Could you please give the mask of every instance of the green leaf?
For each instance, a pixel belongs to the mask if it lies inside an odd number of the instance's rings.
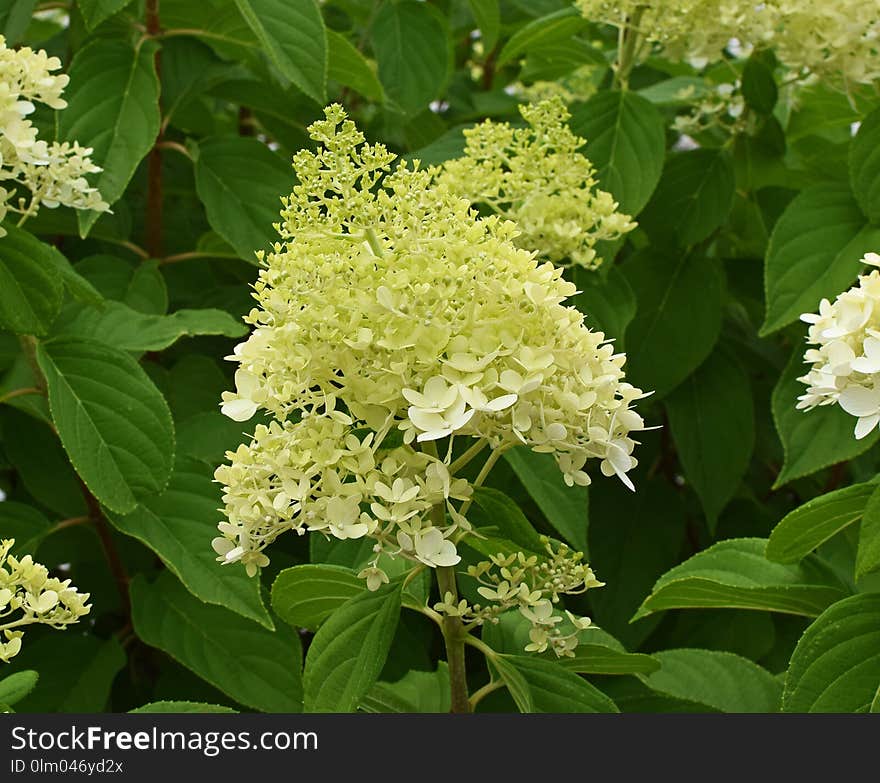
[[[717,261],[693,253],[670,256],[652,247],[628,259],[623,268],[638,301],[638,313],[628,328],[626,338],[629,349],[626,368],[627,380],[647,391],[654,390],[656,397],[663,397],[675,388],[703,363],[713,349],[721,329],[723,277]]]
[[[849,162],[850,180],[855,198],[870,221],[875,224],[880,223],[880,108],[870,114],[863,120],[859,129],[849,148]]]
[[[437,670],[433,672],[412,670],[394,683],[377,682],[362,700],[360,706],[360,710],[371,713],[390,713],[433,714],[450,712],[450,688],[448,668],[444,661],[439,661]]]
[[[300,712],[302,708],[301,647],[299,636],[286,626],[279,625],[272,631],[223,608],[202,603],[184,588],[171,574],[166,572],[152,585],[139,575],[131,583],[132,618],[135,630],[141,640],[164,651],[240,704],[265,712]]]
[[[821,298],[833,298],[851,285],[857,275],[864,267],[859,263],[864,253],[880,246],[880,229],[865,226],[865,218],[847,184],[827,183],[808,188],[793,199],[779,218],[770,238],[765,267],[766,316],[760,332],[763,337],[796,320],[804,313],[817,311]]]
[[[649,101],[631,92],[601,91],[581,106],[572,110],[571,129],[587,140],[583,152],[597,168],[597,177],[601,188],[611,192],[620,205],[622,212],[636,216],[648,202],[660,178],[665,154],[665,125],[661,114]]]
[[[77,0],[77,4],[79,8],[88,30],[93,30],[104,21],[125,8],[132,0]]]
[[[38,638],[26,635],[21,653],[15,657],[5,670],[11,672],[18,669],[39,671],[40,677],[35,688],[20,699],[17,705],[17,712],[40,713],[58,712],[67,713],[102,713],[106,708],[114,678],[126,664],[126,655],[115,636],[105,640],[83,633],[77,625],[61,633],[56,631]]]
[[[304,564],[281,571],[272,586],[272,609],[279,617],[292,626],[316,631],[324,620],[350,599],[364,591],[364,581],[356,576],[351,569],[325,564]]]
[[[637,309],[635,294],[629,282],[618,266],[610,266],[605,278],[581,267],[574,267],[570,271],[579,291],[570,302],[585,315],[585,323],[589,328],[601,330],[610,338],[614,338],[617,350],[624,351],[624,338],[626,330],[636,315]]]
[[[11,706],[17,703],[31,692],[36,685],[39,678],[38,672],[31,670],[24,670],[10,675],[0,680],[0,703]]]
[[[783,698],[783,711],[800,713],[817,712],[845,713],[869,711],[880,686],[880,593],[870,593],[852,596],[829,607],[807,628],[796,647],[786,674]]]
[[[698,703],[725,713],[767,713],[778,712],[782,690],[782,684],[769,672],[746,658],[727,652],[699,649],[673,649],[656,652],[653,657],[660,662],[660,669],[640,679],[654,691],[676,698]]]
[[[821,562],[811,556],[798,565],[784,565],[768,561],[764,555],[766,539],[742,538],[722,541],[700,552],[669,571],[659,579],[633,619],[637,619],[659,611],[681,608],[734,608],[773,611],[810,617],[817,615],[833,602],[846,596],[845,588]]]
[[[197,194],[205,206],[208,220],[212,228],[231,245],[242,259],[256,264],[255,251],[267,247],[275,238],[273,223],[277,222],[280,209],[280,196],[290,192],[293,182],[293,175],[290,166],[264,144],[254,138],[236,137],[213,137],[200,142],[195,170]]]
[[[76,340],[59,340],[37,346],[37,359],[47,382],[50,409],[62,443],[77,471],[96,498],[111,510],[121,513],[132,511],[141,499],[162,491],[167,484],[173,467],[174,437],[173,422],[166,402],[142,368],[125,352],[106,345]]]
[[[752,55],[747,61],[742,74],[742,91],[746,104],[755,111],[761,114],[771,114],[778,98],[778,90],[772,70],[758,57]]]
[[[587,552],[587,534],[589,514],[589,494],[587,488],[578,486],[568,487],[552,455],[537,453],[525,447],[519,447],[505,452],[504,457],[554,529],[570,544],[582,552]]]
[[[327,33],[328,49],[328,78],[344,86],[350,87],[365,97],[375,101],[380,102],[384,100],[384,91],[373,66],[355,46],[349,42],[347,38],[339,33],[328,29]]]
[[[156,701],[128,711],[131,714],[224,714],[237,713],[237,711],[226,706],[188,701]]]
[[[5,3],[0,8],[0,32],[6,39],[6,44],[9,48],[18,43],[32,21],[32,17],[36,4],[36,0],[12,0]]]
[[[12,554],[19,557],[29,554],[34,555],[39,545],[50,531],[51,525],[46,516],[40,511],[34,507],[13,501],[4,501],[0,506],[0,539],[15,539],[16,543],[12,550]],[[0,698],[5,703],[11,703],[1,697]]]
[[[535,20],[527,24],[516,32],[507,42],[501,50],[497,60],[497,65],[501,67],[531,49],[543,45],[556,41],[568,39],[586,27],[587,21],[576,8],[567,8]]]
[[[475,520],[483,529],[494,528],[496,534],[518,546],[533,552],[543,552],[544,548],[539,535],[514,501],[501,491],[482,486],[474,488],[473,499],[482,512]]]
[[[862,519],[860,527],[855,569],[855,576],[858,580],[865,575],[880,569],[880,490],[875,489],[868,500]]]
[[[698,495],[712,530],[718,516],[735,492],[749,464],[755,440],[753,401],[748,377],[733,356],[716,351],[666,399],[666,405],[671,431],[685,475]]]
[[[243,567],[237,565],[224,567],[217,563],[210,542],[216,533],[220,494],[211,477],[210,471],[192,460],[179,460],[168,486],[162,494],[147,499],[131,513],[123,515],[109,512],[107,517],[118,530],[139,540],[159,555],[165,565],[193,595],[205,602],[222,606],[270,629],[274,626],[262,602],[259,579],[248,577]]]
[[[77,262],[74,270],[97,290],[101,297],[118,301],[139,312],[155,315],[163,315],[168,309],[168,291],[163,277],[156,260],[143,261],[135,265],[119,257],[105,254],[90,255]]]
[[[468,4],[480,33],[480,37],[484,47],[484,51],[488,54],[494,49],[499,37],[501,26],[501,17],[498,0],[468,0]]]
[[[377,680],[389,651],[398,622],[401,604],[401,583],[392,583],[374,592],[364,591],[350,599],[327,618],[314,637],[308,650],[304,676],[305,712],[353,712]]]
[[[830,465],[851,459],[867,450],[876,443],[880,435],[876,430],[861,440],[856,440],[853,433],[856,419],[846,413],[837,405],[822,406],[808,411],[796,409],[797,397],[805,392],[806,386],[797,380],[807,369],[803,363],[803,347],[796,347],[772,394],[772,411],[777,431],[783,446],[785,457],[782,469],[773,487],[781,486],[794,479],[813,473]]]
[[[326,100],[327,62],[327,36],[319,5],[315,0],[235,0],[236,5],[269,57],[284,76],[316,102],[323,104]]]
[[[383,3],[374,21],[371,33],[372,46],[378,62],[379,77],[389,101],[405,114],[416,114],[439,96],[446,82],[449,65],[449,49],[448,34],[442,21],[425,3],[405,0],[398,3]]]
[[[668,159],[657,187],[639,219],[640,224],[655,242],[676,244],[682,247],[689,247],[705,239],[725,221],[732,207],[734,192],[734,171],[729,155],[721,150],[700,149],[675,155]]]
[[[8,224],[4,226],[7,234],[0,239],[0,327],[21,334],[43,335],[47,332],[62,303],[63,282],[55,272],[54,256],[59,254],[54,248],[41,242],[27,232]]]
[[[220,335],[228,337],[242,337],[247,330],[243,323],[226,312],[212,308],[179,310],[169,315],[152,315],[138,312],[119,302],[111,302],[100,308],[81,308],[71,313],[69,318],[62,318],[54,333],[63,337],[108,342],[118,349],[135,352],[162,351],[184,337],[204,335]]]
[[[767,558],[779,563],[797,563],[810,552],[848,526],[861,518],[876,487],[872,484],[859,484],[825,494],[807,502],[786,515],[771,532],[766,551]]]
[[[94,182],[105,201],[112,205],[120,198],[140,162],[152,148],[160,128],[159,85],[154,65],[154,56],[158,46],[152,41],[144,40],[135,48],[120,40],[102,39],[91,42],[77,53],[69,69],[70,84],[65,94],[69,106],[58,115],[58,136],[60,140],[75,141],[93,149],[92,159],[103,169]],[[96,212],[79,212],[78,218],[81,237],[86,236],[100,215]]]
[[[494,657],[492,660],[521,713],[617,713],[618,709],[612,700],[584,679],[554,662],[534,657],[505,655]]]

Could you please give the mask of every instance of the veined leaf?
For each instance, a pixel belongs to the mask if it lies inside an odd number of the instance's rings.
[[[324,620],[350,599],[364,591],[364,581],[358,578],[351,569],[325,564],[303,564],[281,571],[272,586],[272,607],[276,614],[290,625],[315,631]]]

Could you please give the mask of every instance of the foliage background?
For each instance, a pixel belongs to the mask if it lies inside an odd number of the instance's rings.
[[[784,85],[771,52],[728,61],[702,73],[687,63],[652,58],[634,70],[624,91],[611,82],[617,41],[612,29],[587,23],[565,0],[331,0],[162,0],[161,5],[127,0],[3,1],[0,28],[10,44],[28,44],[60,57],[71,78],[60,119],[37,116],[43,137],[78,138],[105,170],[95,181],[114,213],[103,216],[48,209],[0,242],[0,533],[92,595],[92,615],[64,634],[35,628],[5,674],[35,670],[40,678],[0,682],[0,701],[23,711],[123,711],[159,701],[190,702],[241,710],[297,712],[303,706],[302,654],[319,622],[362,587],[351,575],[365,555],[358,546],[308,537],[280,541],[261,582],[216,565],[209,545],[221,505],[211,473],[243,428],[218,413],[220,392],[232,386],[227,355],[244,330],[258,250],[271,242],[280,196],[292,189],[291,154],[310,143],[304,129],[329,101],[341,101],[365,132],[406,157],[437,164],[463,150],[462,128],[485,118],[518,120],[517,104],[533,87],[587,73],[570,109],[601,182],[641,224],[627,239],[602,250],[610,260],[597,272],[574,271],[578,307],[628,353],[627,379],[656,393],[638,409],[657,430],[644,434],[634,495],[612,479],[568,491],[551,462],[514,451],[495,471],[480,506],[485,521],[510,530],[523,523],[584,549],[604,586],[578,606],[599,624],[567,669],[584,675],[599,694],[587,702],[535,671],[521,670],[526,696],[499,689],[480,702],[480,710],[758,711],[880,711],[880,495],[874,495],[877,433],[860,442],[852,439],[853,420],[835,407],[796,412],[805,330],[796,318],[852,284],[863,252],[880,249],[880,97],[870,85],[843,91],[823,81]],[[380,603],[368,609],[376,638],[352,640],[348,656],[373,655],[373,678],[342,707],[372,711],[445,711],[449,705],[441,639],[424,616],[387,612]],[[684,139],[673,124],[697,94],[729,79],[730,67],[741,80],[747,115],[735,129],[714,126]],[[499,653],[520,653],[523,636],[514,619],[484,631],[483,640]],[[337,566],[297,571],[269,595],[280,570],[309,563]],[[486,661],[468,653],[473,688],[486,680]],[[41,385],[33,360],[46,378],[49,394],[16,392]]]

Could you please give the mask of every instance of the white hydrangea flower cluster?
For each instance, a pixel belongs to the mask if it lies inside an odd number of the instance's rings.
[[[742,86],[740,80],[707,86],[706,90],[697,98],[695,87],[691,85],[679,91],[676,97],[680,100],[693,100],[687,113],[677,115],[672,126],[680,133],[693,136],[712,128],[719,128],[728,133],[738,133],[744,130],[746,126],[745,102],[742,92]]]
[[[520,111],[529,126],[521,129],[489,120],[464,131],[466,148],[463,156],[446,162],[437,181],[475,205],[485,205],[497,214],[516,223],[521,233],[514,241],[521,247],[535,251],[557,265],[579,265],[592,270],[602,263],[594,248],[599,240],[614,240],[637,227],[629,216],[617,211],[618,205],[610,193],[597,188],[595,166],[578,150],[586,141],[572,132],[568,125],[570,115],[562,98],[557,95],[537,103],[520,106]]]
[[[807,341],[816,347],[806,350],[804,361],[812,365],[810,371],[798,380],[808,385],[807,392],[798,398],[797,408],[807,410],[824,405],[839,404],[844,411],[857,418],[854,434],[857,439],[863,439],[880,424],[880,272],[876,269],[859,277],[858,284],[838,296],[833,304],[826,299],[821,300],[818,314],[810,313],[801,316],[801,320],[810,324]],[[867,253],[862,262],[880,268],[880,253]]]
[[[90,159],[92,149],[80,147],[77,143],[47,142],[38,138],[36,128],[29,119],[37,102],[58,110],[67,106],[61,95],[68,82],[67,74],[51,74],[62,66],[58,58],[48,56],[45,51],[35,51],[26,47],[16,50],[7,47],[4,38],[0,35],[0,184],[0,221],[10,211],[20,214],[23,220],[36,214],[41,205],[51,208],[63,205],[78,209],[105,211],[109,209],[96,189],[89,185],[86,176],[101,171]],[[30,192],[26,195],[20,191],[21,187]],[[6,232],[0,226],[0,237]]]
[[[513,245],[517,226],[496,216],[478,218],[466,201],[435,181],[436,171],[390,165],[395,157],[380,144],[370,146],[337,104],[309,129],[320,148],[300,151],[293,160],[297,181],[277,227],[282,238],[264,258],[254,294],[260,304],[246,318],[254,330],[230,358],[237,362],[236,391],[223,393],[222,412],[244,422],[262,408],[276,420],[257,427],[251,443],[229,454],[215,476],[223,484],[226,516],[214,545],[222,563],[243,561],[251,574],[269,561],[262,550],[282,532],[315,530],[339,538],[374,537],[376,558],[362,574],[373,588],[386,579],[377,566],[380,553],[406,557],[431,567],[454,565],[460,560],[454,543],[469,529],[466,516],[471,486],[455,475],[486,446],[491,448],[484,470],[506,449],[520,443],[554,455],[568,483],[588,484],[587,460],[599,460],[604,475],[616,475],[632,487],[626,472],[636,465],[631,434],[644,426],[630,405],[644,394],[624,380],[625,355],[616,353],[601,333],[589,331],[580,312],[561,303],[576,290],[551,263],[538,263],[534,254]]]
[[[857,0],[765,0],[759,3],[755,0],[575,0],[586,18],[622,27],[631,24],[645,43],[638,51],[642,57],[649,55],[652,44],[663,49],[673,58],[704,58],[711,62],[717,60],[731,39],[736,39],[746,48],[772,48],[785,66],[794,71],[805,71],[848,83],[869,84],[880,76],[880,8],[877,3]]]
[[[529,641],[524,651],[541,653],[551,648],[558,657],[573,657],[581,631],[594,627],[589,617],[579,617],[566,610],[565,617],[555,610],[561,595],[576,595],[605,584],[597,580],[593,571],[583,560],[583,553],[573,551],[564,544],[555,543],[542,536],[546,557],[520,552],[506,555],[500,553],[468,569],[468,574],[479,582],[478,593],[492,603],[471,605],[465,600],[455,601],[451,594],[447,594],[442,602],[434,606],[435,610],[447,615],[460,617],[467,628],[474,628],[487,622],[498,623],[500,615],[513,608],[530,622]]]
[[[0,629],[4,633],[0,645],[0,661],[8,662],[21,651],[23,631],[17,629],[33,624],[45,624],[57,629],[64,629],[90,612],[91,606],[87,603],[90,595],[78,592],[69,580],[50,578],[46,567],[33,561],[31,556],[27,555],[19,559],[9,554],[15,542],[13,538],[0,541]]]

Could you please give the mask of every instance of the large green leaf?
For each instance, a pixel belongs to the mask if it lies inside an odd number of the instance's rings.
[[[653,240],[660,243],[672,243],[684,248],[705,240],[725,220],[731,209],[734,193],[734,170],[728,154],[721,150],[699,149],[671,156],[664,167],[659,183],[648,204],[640,215],[639,222]]]
[[[37,0],[7,0],[0,8],[0,32],[6,39],[6,45],[10,47],[18,42],[24,34],[32,20],[32,16],[36,5]]]
[[[405,114],[416,114],[439,96],[446,81],[449,64],[449,45],[447,31],[442,21],[427,4],[408,0],[397,3],[383,3],[372,26],[371,38],[378,65],[380,79],[389,102]]]
[[[782,709],[787,712],[868,712],[880,686],[880,593],[854,595],[827,608],[807,629],[797,644],[786,675]]]
[[[680,608],[734,608],[773,611],[797,615],[816,616],[832,603],[846,596],[845,588],[821,562],[809,556],[800,565],[785,565],[768,561],[764,555],[767,539],[743,538],[722,541],[698,553],[662,576],[635,615],[636,619],[664,610]]]
[[[573,280],[580,291],[572,298],[571,303],[585,315],[585,323],[589,328],[601,330],[607,337],[615,339],[615,346],[618,351],[624,351],[626,329],[636,315],[637,307],[635,295],[629,282],[618,266],[611,266],[606,276],[598,275],[581,267],[575,267],[570,270]]]
[[[792,480],[815,472],[830,465],[851,459],[873,446],[880,437],[877,430],[859,441],[854,436],[855,418],[846,413],[837,405],[821,406],[808,411],[796,409],[797,398],[806,391],[806,386],[796,379],[809,369],[803,362],[803,348],[798,346],[773,391],[772,398],[772,411],[777,431],[782,442],[785,458],[783,466],[774,486],[779,487]]]
[[[856,484],[856,485],[822,495],[809,501],[786,515],[771,532],[766,551],[768,559],[782,563],[796,563],[821,544],[848,526],[861,518],[876,487],[872,484]]]
[[[587,488],[578,486],[568,487],[552,455],[534,452],[524,446],[505,452],[505,458],[549,522],[563,537],[567,542],[582,552],[588,551],[587,534],[589,514],[589,494]]]
[[[573,131],[587,140],[584,152],[597,168],[600,188],[611,192],[620,204],[621,211],[636,216],[648,202],[661,176],[665,153],[665,130],[662,115],[649,101],[631,92],[601,91],[572,112],[571,126]]]
[[[437,670],[432,672],[411,670],[405,676],[393,683],[377,682],[362,700],[360,706],[361,711],[373,713],[411,713],[425,714],[450,712],[450,688],[448,668],[445,662],[440,661]]]
[[[876,489],[869,498],[865,508],[860,527],[855,569],[855,575],[857,579],[880,568],[880,489]]]
[[[855,197],[865,214],[872,223],[880,224],[880,109],[877,109],[862,121],[858,132],[850,145],[849,158],[850,180]]]
[[[226,312],[213,308],[197,309],[182,309],[168,315],[156,315],[139,312],[120,302],[108,302],[101,308],[81,307],[63,315],[53,333],[69,338],[111,342],[114,347],[128,351],[139,352],[164,350],[183,337],[202,335],[220,335],[228,337],[242,337],[247,330],[243,323]]]
[[[94,182],[105,201],[112,205],[120,198],[139,163],[152,148],[160,128],[159,84],[154,65],[155,43],[144,38],[136,48],[119,39],[101,39],[91,42],[78,52],[69,68],[70,85],[65,94],[69,106],[58,116],[58,135],[61,140],[75,141],[94,150],[92,158],[103,169]],[[86,236],[101,213],[79,212],[78,217],[81,236]]]
[[[132,0],[77,0],[77,4],[88,29],[92,30],[104,21],[126,7]]]
[[[533,48],[557,41],[569,39],[587,25],[587,21],[576,8],[571,7],[550,14],[530,22],[516,32],[502,48],[497,61],[501,67]]]
[[[51,524],[44,514],[34,507],[13,501],[4,501],[0,506],[0,539],[14,539],[16,543],[12,550],[12,554],[19,557],[29,554],[34,555],[40,543],[49,533],[51,529]],[[11,703],[0,698],[1,703]]]
[[[732,713],[769,713],[778,711],[783,687],[778,679],[761,667],[746,658],[727,652],[699,649],[673,649],[656,652],[653,657],[660,662],[660,669],[641,678],[652,690],[676,698],[705,705],[721,712]]]
[[[212,228],[232,246],[242,259],[256,263],[255,252],[268,246],[276,238],[272,224],[277,222],[280,209],[280,196],[291,192],[293,176],[290,166],[264,144],[253,138],[231,137],[212,137],[200,142],[196,166],[196,187],[199,197],[205,206],[208,220]]]
[[[714,347],[721,327],[722,273],[717,262],[694,253],[673,256],[650,247],[627,260],[623,268],[638,301],[638,313],[628,328],[626,338],[628,347],[627,379],[647,391],[653,390],[657,397],[666,396],[705,360]]]
[[[576,674],[551,661],[539,658],[515,655],[505,655],[493,658],[493,663],[504,681],[520,712],[525,713],[617,713],[618,709],[613,701],[591,684]]]
[[[124,351],[101,344],[77,340],[58,340],[38,346],[37,356],[40,367],[46,378],[51,412],[63,445],[81,478],[99,501],[112,510],[122,513],[132,511],[141,499],[162,491],[167,484],[173,467],[174,429],[167,403],[141,367]]]
[[[131,583],[132,618],[135,630],[141,640],[164,651],[240,704],[265,712],[300,712],[302,708],[301,646],[299,636],[292,630],[280,624],[272,631],[223,608],[202,603],[184,588],[171,574],[166,572],[152,585],[139,575]]]
[[[77,625],[61,633],[57,632],[33,638],[26,635],[22,650],[3,671],[10,673],[23,670],[36,670],[41,674],[34,688],[18,700],[16,708],[18,712],[39,713],[59,712],[66,713],[96,713],[106,710],[114,678],[125,665],[126,656],[118,640],[114,637],[104,640],[92,634],[84,634]]]
[[[275,613],[290,625],[315,631],[324,620],[350,599],[364,591],[364,581],[356,576],[352,570],[344,567],[324,564],[303,564],[281,571],[272,586],[272,607]]]
[[[102,299],[111,299],[122,303],[139,313],[162,315],[166,313],[168,306],[168,290],[157,260],[144,261],[134,264],[117,256],[102,254],[86,256],[75,264],[75,271],[87,281],[100,294]],[[106,302],[98,301],[89,304],[105,306]]]
[[[236,5],[269,57],[283,75],[310,97],[319,103],[326,101],[327,62],[327,36],[319,5],[316,0],[235,0]]]
[[[814,186],[802,192],[789,204],[777,222],[770,239],[765,266],[766,317],[760,334],[769,334],[798,319],[801,314],[817,311],[821,298],[831,299],[850,286],[863,267],[859,262],[864,253],[880,246],[880,229],[866,226],[864,216],[849,187],[844,184],[829,183]]]
[[[395,582],[374,592],[361,592],[337,609],[322,625],[312,641],[307,654],[304,678],[304,705],[307,712],[353,712],[377,680],[389,651],[398,622],[401,604],[401,584]]]
[[[719,514],[735,492],[749,464],[755,438],[753,400],[748,377],[733,356],[716,351],[666,399],[666,406],[673,439],[686,476],[699,497],[712,529]]]
[[[205,602],[222,606],[271,629],[273,624],[262,602],[259,579],[248,577],[243,567],[237,565],[222,567],[217,561],[209,542],[215,536],[220,502],[219,492],[206,467],[191,460],[179,460],[167,488],[162,494],[146,499],[130,514],[109,513],[108,517],[117,529],[139,540],[157,553],[167,567],[193,595]]]
[[[474,514],[474,522],[483,528],[495,528],[495,534],[526,550],[534,552],[543,552],[544,548],[539,535],[514,501],[501,491],[485,487],[477,487],[474,491],[474,500],[482,513]]]
[[[53,256],[58,255],[58,251],[33,237],[30,233],[8,224],[4,226],[7,234],[0,239],[0,327],[21,334],[43,335],[47,332],[62,303],[63,283],[56,271]]]
[[[328,29],[327,33],[328,49],[328,78],[344,86],[350,87],[365,97],[377,101],[382,101],[384,97],[384,91],[373,66],[355,46],[341,34]]]

